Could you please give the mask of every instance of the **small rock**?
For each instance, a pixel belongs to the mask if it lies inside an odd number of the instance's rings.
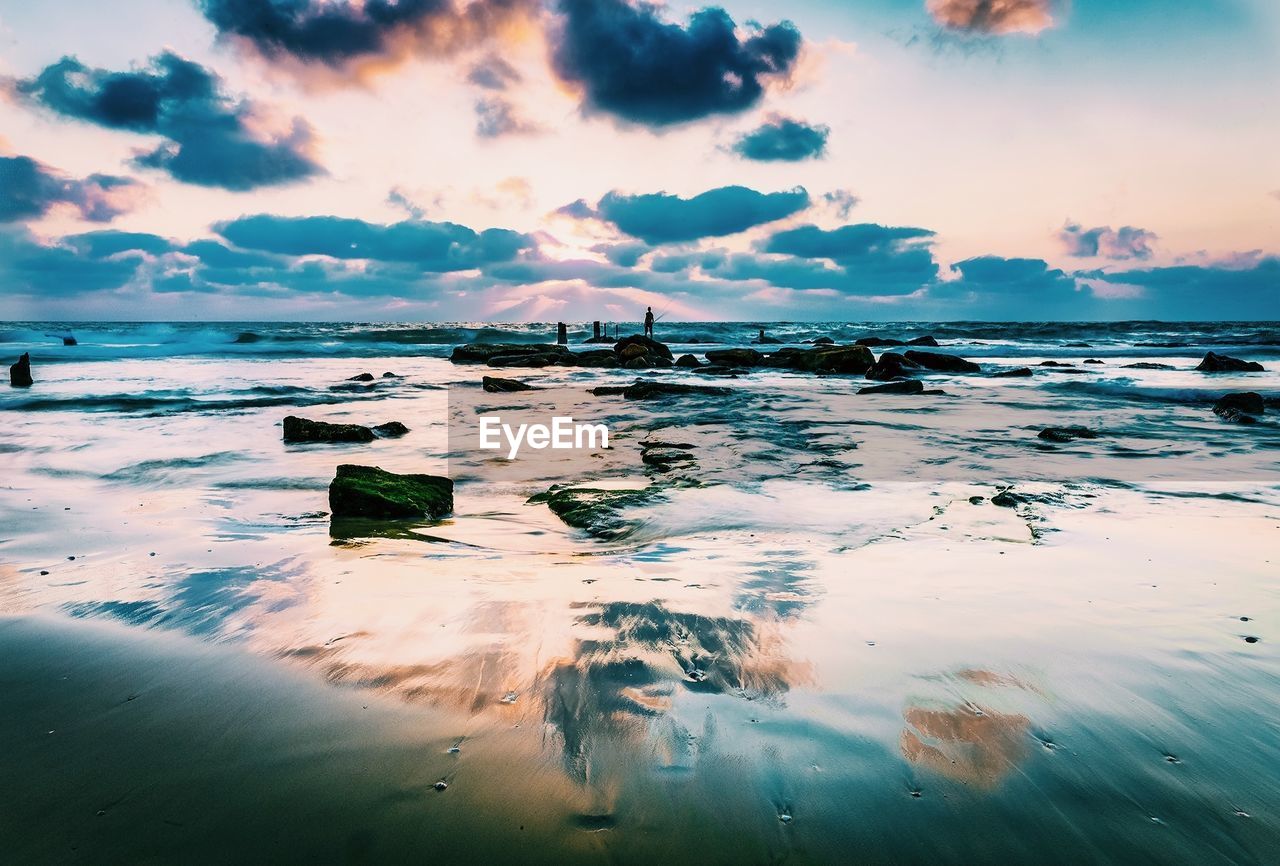
[[[1219,355],[1211,351],[1205,355],[1200,364],[1196,367],[1196,371],[1212,373],[1225,372],[1263,372],[1264,368],[1260,363],[1247,361],[1224,355]]]
[[[1105,363],[1102,360],[1094,358],[1088,358],[1083,361],[1084,364],[1089,365],[1101,365]]]
[[[395,421],[391,421],[372,427],[374,433],[381,437],[388,438],[397,438],[409,433],[409,428],[401,422]]]
[[[1127,369],[1160,370],[1170,370],[1177,369],[1172,365],[1155,362],[1137,362],[1129,364],[1122,365],[1122,368]]]
[[[939,342],[931,334],[918,337],[906,341],[908,346],[939,347]]]
[[[1226,394],[1213,405],[1213,412],[1224,419],[1244,423],[1253,423],[1257,420],[1254,416],[1265,414],[1265,403],[1263,397],[1255,392],[1236,392]]]
[[[29,353],[24,353],[15,364],[11,365],[9,369],[11,386],[25,388],[33,385]]]
[[[1083,426],[1072,425],[1065,427],[1051,427],[1041,430],[1038,435],[1039,439],[1057,443],[1063,443],[1078,439],[1095,439],[1100,434]]]
[[[314,421],[296,416],[287,416],[283,423],[283,438],[285,442],[296,443],[329,443],[352,442],[363,443],[373,441],[375,434],[369,427],[356,424],[335,424],[319,421]]]
[[[1008,370],[1001,371],[993,374],[993,377],[1001,378],[1018,377],[1029,377],[1033,375],[1033,371],[1029,368],[1025,367],[1021,367]]]
[[[688,368],[696,368],[702,366],[701,362],[692,354],[682,354],[675,362],[675,367]]]
[[[922,394],[924,390],[922,381],[913,379],[889,382],[881,385],[863,387],[856,392],[860,395],[867,394]]]
[[[482,389],[488,393],[508,393],[535,390],[534,386],[518,380],[497,377],[483,376],[482,381]]]
[[[371,373],[365,372],[349,378],[347,381],[369,382],[374,381],[375,377]]]
[[[877,381],[887,381],[907,377],[920,372],[923,368],[918,364],[897,353],[884,352],[865,373],[865,378]]]
[[[336,475],[329,488],[329,505],[334,517],[416,518],[439,519],[453,510],[453,481],[445,477],[422,474],[394,474],[378,467],[345,464],[337,466]]]
[[[980,372],[980,365],[957,356],[941,353],[910,350],[904,353],[906,358],[924,368],[936,371],[961,373],[966,372]]]

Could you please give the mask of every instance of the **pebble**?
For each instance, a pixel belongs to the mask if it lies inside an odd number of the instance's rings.
[[[447,789],[448,785],[445,781],[441,780],[434,783],[433,788],[438,791],[443,791]]]

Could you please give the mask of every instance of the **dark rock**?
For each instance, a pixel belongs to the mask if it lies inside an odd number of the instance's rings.
[[[649,400],[675,396],[695,395],[706,396],[722,396],[731,394],[733,389],[716,386],[694,385],[646,380],[641,380],[623,388],[620,392],[623,397],[632,400]],[[603,389],[597,388],[591,393],[598,393]]]
[[[575,353],[573,357],[574,364],[578,366],[603,367],[618,367],[618,358],[612,349],[598,349]]]
[[[1047,360],[1038,365],[1044,367],[1057,367],[1066,368],[1073,367],[1074,365],[1067,363],[1060,362],[1052,360]]]
[[[369,382],[374,381],[375,377],[371,373],[365,372],[349,378],[347,381],[364,382]]]
[[[381,378],[386,379],[397,378],[401,378],[401,376],[392,372],[387,371],[382,374]]]
[[[863,337],[855,340],[855,345],[864,346],[871,348],[876,347],[899,347],[905,345],[904,341],[896,339],[876,337]]]
[[[701,362],[692,354],[683,354],[675,362],[675,367],[688,368],[696,368],[702,366]]]
[[[913,346],[938,347],[940,343],[931,335],[925,335],[908,340],[906,345]]]
[[[645,440],[640,443],[641,449],[663,449],[688,450],[692,449],[696,446],[691,443],[685,443],[671,442],[660,440]]]
[[[517,380],[495,377],[483,376],[482,381],[482,389],[488,393],[508,393],[535,390],[534,386]]]
[[[763,355],[755,349],[747,348],[732,348],[730,349],[710,350],[705,353],[707,359],[712,365],[751,367],[761,365],[764,359]]]
[[[1127,369],[1162,370],[1172,370],[1177,368],[1172,365],[1154,362],[1138,362],[1136,363],[1122,365],[1122,368]]]
[[[938,396],[946,394],[945,390],[939,389],[927,389],[920,392],[919,393],[924,396]]]
[[[645,448],[640,455],[643,463],[664,472],[677,468],[682,468],[697,461],[694,456],[684,449]]]
[[[553,352],[541,353],[524,353],[513,355],[500,355],[490,357],[487,361],[487,366],[501,368],[541,368],[549,366],[574,366],[577,362],[576,355],[567,350]]]
[[[957,356],[941,353],[910,350],[904,353],[907,359],[929,370],[948,372],[980,372],[980,365]]]
[[[1256,362],[1247,361],[1224,355],[1219,355],[1213,352],[1208,352],[1195,370],[1202,372],[1216,373],[1221,372],[1264,372],[1264,367]]]
[[[813,339],[812,343],[814,345],[834,345],[834,339],[828,336],[824,336]]]
[[[1010,508],[1014,507],[1022,502],[1022,498],[1010,490],[1006,489],[1001,491],[991,498],[991,503],[997,506]]]
[[[856,392],[860,395],[865,394],[921,394],[924,390],[922,381],[913,379],[889,382],[881,385],[863,387]]]
[[[621,358],[626,358],[625,352],[632,346],[639,346],[644,348],[640,354],[672,360],[673,356],[669,348],[664,344],[651,338],[640,335],[631,335],[617,341],[614,346],[615,353]]]
[[[569,352],[566,348],[551,344],[514,344],[492,343],[474,343],[455,347],[449,359],[454,363],[486,363],[493,357],[508,357],[524,355],[540,355]]]
[[[698,369],[698,372],[703,375],[716,376],[734,377],[750,372],[740,368],[728,367],[721,365],[706,365]]]
[[[1105,362],[1099,359],[1091,358],[1083,360],[1083,364],[1090,365],[1101,365],[1105,363]]]
[[[9,369],[11,386],[25,388],[33,385],[29,353],[24,353],[15,364],[11,365]]]
[[[61,340],[63,346],[74,346],[78,345],[77,340],[71,335],[45,334],[45,336]]]
[[[424,518],[436,520],[450,513],[453,508],[453,483],[449,478],[423,474],[395,474],[376,467],[344,464],[338,466],[335,478],[329,488],[329,504],[333,517],[406,518]]]
[[[1001,378],[1012,377],[1029,377],[1033,375],[1032,370],[1026,367],[1021,367],[993,373],[993,377]]]
[[[615,342],[615,338],[604,335],[588,338],[582,341],[585,344],[610,344]]]
[[[398,438],[410,432],[406,425],[401,422],[395,421],[391,421],[373,427],[372,431],[379,436],[385,438]]]
[[[1213,412],[1225,420],[1247,424],[1256,423],[1256,416],[1263,415],[1266,410],[1265,402],[1262,396],[1255,392],[1233,392],[1225,395],[1216,402],[1213,407]]]
[[[1063,443],[1072,441],[1076,439],[1095,439],[1100,434],[1083,426],[1072,425],[1065,427],[1051,427],[1043,429],[1038,435],[1039,439],[1057,443]]]
[[[1091,344],[1084,342],[1072,342],[1061,344],[1067,348],[1092,348]]]
[[[809,372],[859,375],[866,373],[876,361],[872,352],[865,346],[848,346],[822,345],[809,350],[793,349],[782,349],[770,356],[768,365]]]
[[[911,376],[919,373],[924,368],[899,353],[884,352],[866,372],[866,378],[878,381],[886,381]]]
[[[625,519],[621,513],[625,509],[651,503],[660,498],[660,494],[652,488],[629,490],[554,487],[546,492],[529,498],[527,504],[545,503],[565,524],[599,538],[608,539],[617,538],[633,528],[633,523]]]
[[[369,427],[356,424],[337,424],[311,420],[295,416],[287,416],[283,423],[283,441],[293,443],[363,443],[373,441],[375,434]]]
[[[761,345],[780,345],[785,342],[783,340],[770,336],[766,335],[762,329],[754,343]]]

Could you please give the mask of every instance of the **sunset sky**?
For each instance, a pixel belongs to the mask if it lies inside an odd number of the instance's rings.
[[[51,4],[0,0],[0,317],[11,319],[281,319],[490,321],[628,319],[650,304],[677,319],[1280,319],[1280,5],[1271,0],[868,0],[641,4],[620,0],[64,0]]]

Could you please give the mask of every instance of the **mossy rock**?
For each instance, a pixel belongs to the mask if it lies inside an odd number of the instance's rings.
[[[405,518],[424,518],[437,520],[453,511],[453,482],[449,478],[423,474],[402,475],[388,472],[378,467],[344,464],[338,466],[335,478],[329,488],[330,509],[334,517]]]
[[[597,538],[612,539],[623,535],[634,527],[634,523],[624,518],[620,512],[630,508],[646,505],[661,500],[662,494],[653,488],[634,489],[565,488],[555,487],[529,498],[527,504],[545,504],[568,526],[582,530]]]
[[[353,424],[336,424],[293,416],[287,416],[283,422],[283,441],[291,443],[336,443],[345,442],[366,443],[374,440],[375,434],[371,429],[363,425]]]

